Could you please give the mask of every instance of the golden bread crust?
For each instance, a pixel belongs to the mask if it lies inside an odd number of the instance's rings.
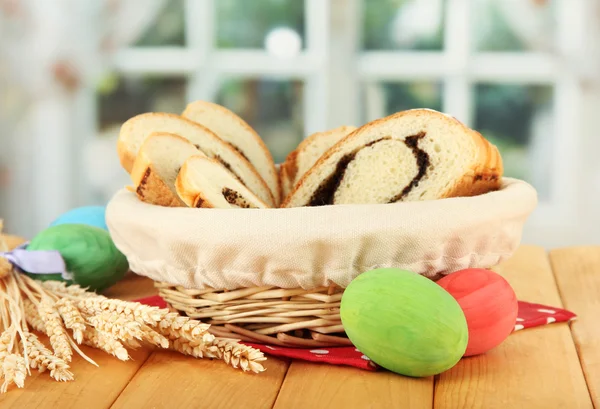
[[[164,132],[150,134],[140,149],[132,167],[130,176],[135,188],[132,189],[141,200],[148,203],[169,207],[185,207],[186,205],[180,198],[176,196],[163,180],[153,170],[153,166],[152,162],[146,154],[146,143],[151,140],[150,138],[156,135],[162,136],[166,135],[172,138],[179,139],[189,145],[188,140],[178,135]]]
[[[155,172],[152,171],[152,166],[149,164],[142,164],[143,161],[136,161],[136,165],[134,165],[135,177],[132,172],[132,178],[135,188],[135,192],[139,199],[144,202],[160,206],[171,207],[185,207],[186,205],[178,197],[174,196],[171,190],[166,185],[163,180],[158,177]]]
[[[286,197],[292,190],[294,186],[294,182],[298,170],[297,163],[298,148],[289,154],[286,158],[285,162],[280,165],[280,182],[282,193],[282,197],[284,201]]]
[[[227,150],[229,155],[234,157],[235,159],[246,172],[252,174],[252,176],[262,188],[264,193],[268,198],[272,206],[275,202],[273,194],[264,180],[258,173],[252,164],[239,152],[228,143],[219,138],[216,134],[205,127],[193,121],[175,114],[162,113],[148,113],[135,116],[124,123],[121,129],[117,145],[117,149],[121,163],[129,173],[133,167],[133,163],[136,159],[137,153],[135,155],[126,140],[132,129],[136,124],[137,121],[144,120],[144,118],[149,116],[169,118],[175,118],[178,120],[186,122],[189,126],[196,127],[216,143],[221,145],[222,149]],[[199,150],[205,153],[200,145]]]
[[[232,121],[235,121],[249,133],[255,143],[262,152],[267,161],[267,166],[276,183],[276,187],[274,191],[269,188],[271,191],[275,204],[279,204],[281,197],[281,192],[280,182],[273,158],[268,148],[262,139],[252,127],[238,115],[223,106],[207,101],[196,101],[188,104],[182,114],[184,118],[189,119],[185,116],[190,115],[195,110],[215,110],[219,111],[226,116]],[[249,162],[255,167],[250,160]],[[268,185],[265,180],[265,184]]]
[[[439,112],[426,109],[415,109],[411,110],[398,112],[387,117],[378,119],[364,125],[348,135],[327,151],[315,164],[311,169],[304,174],[296,184],[293,190],[285,199],[280,207],[284,208],[289,207],[295,195],[299,194],[308,178],[313,174],[319,171],[321,166],[333,155],[344,150],[347,144],[366,132],[371,128],[377,128],[389,121],[407,115],[437,115],[445,121],[460,125],[472,138],[478,148],[479,154],[476,162],[464,176],[442,194],[440,198],[463,196],[471,196],[486,193],[500,188],[503,168],[501,158],[496,147],[492,145],[479,133],[470,129],[453,117]]]
[[[184,181],[187,177],[188,168],[186,162],[182,167],[177,178],[176,179],[175,184],[176,190],[180,198],[187,206],[195,208],[214,208],[214,205],[207,200],[200,192],[190,190],[185,184]]]
[[[217,204],[213,203],[207,198],[206,194],[197,188],[189,186],[187,182],[190,178],[189,173],[190,162],[195,160],[195,157],[190,157],[184,164],[179,172],[175,182],[175,187],[178,195],[185,204],[190,207],[201,208],[213,208],[222,207]],[[226,168],[216,160],[206,157],[202,157],[203,160],[208,161],[226,171]],[[260,204],[260,208],[268,208],[271,207],[257,197],[254,197],[253,200]],[[221,188],[230,187],[226,185]],[[213,186],[218,187],[218,184]],[[230,177],[234,180],[233,176]],[[253,194],[249,191],[250,194]]]

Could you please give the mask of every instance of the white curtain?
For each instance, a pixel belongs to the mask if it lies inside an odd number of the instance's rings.
[[[150,28],[157,14],[165,4],[165,0],[0,0],[0,218],[4,217],[7,230],[30,237],[46,226],[52,219],[73,205],[80,153],[78,140],[85,136],[76,134],[77,107],[82,91],[93,89],[96,80],[104,72],[110,69],[111,58],[117,50],[136,41],[140,35]]]

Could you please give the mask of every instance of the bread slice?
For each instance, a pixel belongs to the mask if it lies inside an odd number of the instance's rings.
[[[452,117],[435,111],[424,109],[416,109],[397,113],[364,125],[332,147],[301,179],[294,190],[283,203],[282,207],[314,206],[336,204],[358,204],[393,203],[403,201],[431,200],[449,197],[478,195],[499,188],[503,171],[502,163],[498,150],[478,133],[469,129]]]
[[[243,119],[223,106],[205,101],[196,101],[187,105],[182,116],[197,123],[209,129],[243,155],[255,168],[269,188],[277,204],[280,202],[280,191],[278,177],[272,156],[262,139]]]
[[[353,126],[342,126],[328,131],[314,133],[303,140],[294,151],[290,153],[280,167],[280,181],[282,188],[283,197],[286,197],[293,189],[296,184],[300,179],[317,161],[326,151],[357,128]]]
[[[226,170],[218,161],[202,156],[192,156],[186,160],[176,180],[175,185],[179,196],[189,207],[204,208],[269,208],[267,204],[262,201]]]
[[[218,161],[224,166],[248,188],[269,205],[274,205],[274,198],[269,188],[251,164],[238,152],[208,129],[194,122],[174,114],[162,113],[146,113],[131,118],[122,125],[119,136],[117,148],[121,163],[126,170],[131,171],[133,163],[141,145],[150,134],[156,132],[165,132],[179,135],[189,141],[206,155]]]
[[[134,162],[131,173],[131,177],[136,194],[142,201],[160,206],[177,207],[185,207],[186,205],[179,197],[175,188],[175,180],[180,169],[188,158],[195,155],[206,156],[187,140],[177,135],[166,133],[152,133],[143,143]]]

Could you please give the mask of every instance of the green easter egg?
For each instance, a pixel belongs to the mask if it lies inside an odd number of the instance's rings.
[[[343,326],[349,338],[358,349],[378,365],[399,374],[415,377],[424,377],[438,374],[453,367],[461,358],[465,352],[468,340],[468,330],[465,316],[456,300],[447,292],[434,282],[416,273],[392,268],[382,268],[363,273],[353,280],[343,294],[340,310]]]
[[[126,257],[116,248],[108,232],[100,228],[81,224],[62,224],[45,229],[34,238],[27,247],[28,250],[58,250],[65,261],[67,271],[73,274],[72,282],[95,291],[100,291],[114,284],[123,278],[129,267]],[[42,280],[62,280],[61,274],[48,274],[44,275],[34,274],[30,277]]]

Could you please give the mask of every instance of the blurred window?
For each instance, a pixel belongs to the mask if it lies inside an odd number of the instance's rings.
[[[186,77],[174,77],[151,75],[111,75],[104,78],[103,82],[99,84],[97,91],[99,126],[101,132],[117,127],[130,118],[141,113],[150,112],[182,112],[186,104],[185,96],[187,81]]]
[[[367,0],[363,6],[363,28],[362,49],[367,50],[428,50],[439,51],[443,49],[444,41],[443,31],[445,18],[444,8],[446,4],[446,0]]]
[[[260,0],[256,1],[238,0],[220,0],[215,2],[216,34],[216,46],[220,48],[249,48],[260,49],[281,41],[285,46],[285,40],[291,41],[303,47],[305,37],[304,0]]]
[[[154,22],[150,25],[140,37],[134,45],[138,47],[157,46],[186,46],[184,21],[185,19],[184,0],[167,0],[162,12],[158,15]]]
[[[441,82],[437,81],[391,82],[393,81],[382,81],[384,82],[369,83],[365,86],[364,95],[365,116],[362,122],[370,121],[382,116],[381,111],[384,117],[399,111],[416,108],[427,108],[442,111],[442,98],[443,86]]]
[[[542,201],[549,199],[549,180],[553,177],[552,148],[554,141],[554,129],[552,125],[553,105],[553,89],[549,86],[529,86],[509,84],[477,84],[475,89],[476,114],[474,127],[499,148],[502,154],[506,176],[527,180],[534,184]]]
[[[473,6],[473,14],[477,16],[472,27],[474,36],[474,48],[479,51],[549,51],[553,49],[557,27],[556,14],[556,0],[475,0]]]
[[[284,80],[254,79],[226,79],[222,83],[215,100],[219,104],[226,106],[241,117],[246,119],[249,124],[261,137],[269,148],[276,162],[281,163],[287,154],[295,148],[304,136],[303,127],[303,85],[302,81]]]

